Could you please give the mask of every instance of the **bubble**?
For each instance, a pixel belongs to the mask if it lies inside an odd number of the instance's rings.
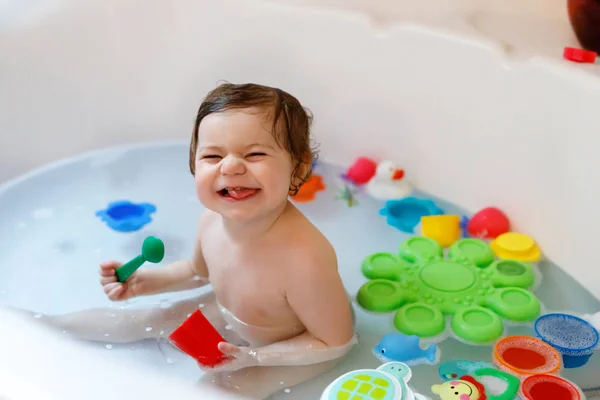
[[[31,212],[31,216],[35,219],[48,219],[53,217],[54,213],[52,208],[41,208],[39,209],[34,210]]]
[[[159,333],[159,335],[162,335],[160,336],[164,335],[165,331],[164,333],[164,330],[161,330]]]
[[[487,393],[488,390],[491,395],[500,395],[504,393],[507,389],[508,383],[502,379],[494,377],[488,376],[483,376],[478,378],[480,382],[484,385]]]
[[[291,389],[287,388],[283,391],[288,394],[291,392]]]
[[[225,328],[227,330],[232,330],[232,326],[230,325],[226,325]]]
[[[105,348],[109,350],[113,348],[112,344],[107,344],[106,343]]]
[[[187,318],[191,317],[192,314],[190,312],[188,315],[187,313]]]
[[[147,327],[146,326],[145,331],[148,332],[152,331],[152,327]]]
[[[36,313],[38,314],[34,314],[33,317],[37,319],[41,318],[42,316],[42,314]]]
[[[541,318],[537,320],[536,327],[538,334],[543,340],[553,345],[558,347],[572,355],[576,355],[578,353],[585,352],[596,345],[598,341],[598,332],[584,320],[567,315],[559,314],[552,314]]]
[[[199,308],[201,309],[205,307],[205,305],[203,304],[199,304]]]
[[[174,359],[170,358],[167,358],[166,361],[168,364],[173,364],[175,362]]]
[[[284,382],[282,381],[280,381],[280,385],[284,385]]]
[[[167,309],[171,307],[171,304],[169,300],[163,299],[160,304],[160,308],[165,309]]]
[[[103,337],[107,337],[111,336],[107,333],[103,335],[105,336]]]

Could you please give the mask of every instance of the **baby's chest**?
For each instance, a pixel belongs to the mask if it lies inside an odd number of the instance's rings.
[[[231,248],[229,249],[215,247],[204,252],[205,259],[209,272],[211,282],[215,291],[219,293],[234,292],[247,297],[255,294],[259,298],[273,292],[276,293],[281,291],[285,277],[285,265],[266,248],[260,249],[237,249]]]

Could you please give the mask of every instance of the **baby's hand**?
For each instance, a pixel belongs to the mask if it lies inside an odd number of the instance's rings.
[[[134,272],[124,283],[118,282],[115,270],[123,264],[116,261],[108,261],[100,264],[100,268],[99,272],[100,276],[100,283],[102,284],[104,291],[110,300],[115,301],[123,301],[138,296],[140,292],[139,271]]]
[[[227,357],[227,359],[212,367],[205,366],[199,363],[198,364],[201,369],[206,372],[213,372],[234,371],[245,368],[258,365],[258,362],[255,351],[247,347],[241,347],[225,342],[220,342],[218,345],[219,350]]]

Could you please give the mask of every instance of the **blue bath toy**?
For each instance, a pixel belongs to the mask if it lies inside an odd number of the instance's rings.
[[[600,334],[593,325],[583,319],[573,315],[562,313],[552,313],[541,316],[537,319],[534,325],[535,334],[540,339],[554,347],[562,356],[564,368],[576,368],[581,367],[587,363],[594,352],[599,350]]]
[[[110,228],[118,232],[132,232],[140,229],[152,220],[150,215],[156,211],[156,207],[152,204],[148,203],[143,203],[135,204],[128,201],[116,201],[109,204],[105,210],[100,210],[96,212],[96,216],[100,217]]]
[[[439,215],[443,215],[444,211],[438,207],[433,201],[429,200],[421,199],[414,197],[408,197],[398,200],[387,200],[384,207],[380,210],[379,214],[387,217],[387,223],[406,233],[414,233],[414,229],[419,223],[422,216]]]
[[[409,336],[395,332],[384,336],[378,344],[374,346],[373,351],[374,356],[384,363],[391,362],[402,362],[410,366],[417,365],[423,363],[436,364],[439,360],[439,350],[435,344],[431,344],[425,351],[419,347],[419,338],[416,336]]]
[[[466,216],[462,216],[460,223],[460,228],[462,232],[462,236],[463,238],[467,238],[469,237],[467,227],[470,219]]]
[[[446,381],[459,378],[466,375],[473,376],[476,371],[480,369],[495,368],[491,363],[483,361],[452,360],[452,361],[443,362],[438,369],[438,372],[441,378]]]

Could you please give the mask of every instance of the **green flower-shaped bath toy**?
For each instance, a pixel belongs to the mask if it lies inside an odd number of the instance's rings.
[[[398,256],[390,253],[376,253],[363,260],[362,272],[370,280],[359,289],[356,300],[362,307],[372,312],[388,312],[395,311],[394,324],[399,331],[408,335],[416,335],[422,338],[434,338],[446,330],[446,316],[451,316],[450,326],[455,336],[464,341],[474,343],[490,343],[502,336],[504,329],[501,317],[514,322],[530,322],[539,316],[541,305],[536,296],[528,290],[535,284],[535,274],[530,264],[512,260],[497,260],[486,242],[470,238],[457,241],[450,249],[446,258],[441,247],[432,239],[416,235],[401,244]]]

